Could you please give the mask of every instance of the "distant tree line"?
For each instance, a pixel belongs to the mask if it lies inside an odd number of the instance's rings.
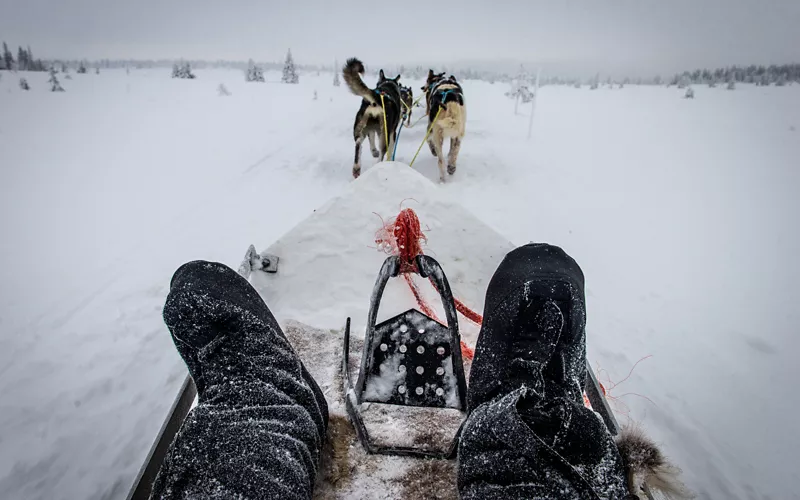
[[[26,48],[19,46],[16,59],[8,47],[7,43],[3,41],[3,52],[0,61],[0,70],[31,71],[46,71],[46,64],[40,59],[35,59],[29,46]]]
[[[686,71],[681,74],[676,74],[669,83],[670,85],[701,84],[715,84],[723,82],[752,83],[758,85],[784,85],[790,82],[800,82],[800,64],[775,65],[765,66],[761,65],[739,66],[731,66],[712,70],[706,69],[696,69],[690,72]]]

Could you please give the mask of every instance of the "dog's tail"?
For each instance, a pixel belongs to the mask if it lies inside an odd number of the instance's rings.
[[[681,471],[666,458],[656,444],[644,434],[642,430],[631,426],[625,426],[615,440],[626,468],[629,485],[632,494],[639,496],[642,486],[646,485],[652,492],[658,492],[664,497],[671,500],[683,500],[695,498],[693,494],[680,480]]]
[[[441,115],[438,119],[439,125],[444,128],[457,131],[459,137],[463,137],[465,133],[466,113],[464,106],[455,101],[451,101],[446,104],[445,108],[441,111]]]
[[[353,94],[361,97],[366,100],[371,104],[376,104],[375,96],[373,92],[363,81],[360,75],[364,73],[365,69],[363,63],[356,58],[349,58],[343,69],[343,78],[348,87]]]

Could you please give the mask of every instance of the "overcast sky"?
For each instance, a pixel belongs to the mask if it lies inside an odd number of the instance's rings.
[[[11,45],[30,44],[35,56],[71,58],[160,58],[281,60],[290,46],[298,63],[329,64],[355,54],[370,65],[393,63],[433,63],[454,65],[460,61],[519,60],[570,70],[639,73],[682,70],[699,66],[800,61],[800,0],[490,0],[436,1],[397,0],[393,2],[336,0],[0,0],[0,37]]]

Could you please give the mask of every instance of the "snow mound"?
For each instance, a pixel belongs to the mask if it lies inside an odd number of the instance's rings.
[[[266,251],[281,258],[277,274],[254,272],[249,279],[281,322],[292,319],[320,328],[341,329],[347,317],[353,318],[353,332],[360,334],[364,331],[372,289],[386,254],[376,249],[375,234],[385,220],[397,215],[403,207],[413,208],[418,215],[428,240],[422,251],[440,261],[456,297],[475,310],[481,312],[488,282],[501,260],[513,245],[449,197],[443,189],[404,164],[396,162],[384,162],[368,170],[342,193],[325,204],[269,247]],[[418,305],[404,280],[392,279],[386,287],[378,322]],[[414,277],[428,302],[444,318],[441,302],[432,287],[419,277]],[[474,345],[478,328],[459,317],[460,332],[469,345]]]

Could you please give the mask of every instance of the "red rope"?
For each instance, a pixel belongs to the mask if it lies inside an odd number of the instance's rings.
[[[396,255],[400,257],[400,271],[409,287],[423,313],[441,323],[437,317],[432,307],[428,305],[410,274],[417,271],[415,258],[422,253],[422,243],[427,241],[415,212],[411,208],[402,210],[395,218],[384,224],[382,228],[377,232],[375,241],[379,249],[391,255]],[[470,321],[480,326],[482,322],[482,316],[471,309],[458,299],[454,299],[457,311]],[[472,361],[475,352],[461,340],[462,355]],[[432,278],[430,283],[436,288]]]

